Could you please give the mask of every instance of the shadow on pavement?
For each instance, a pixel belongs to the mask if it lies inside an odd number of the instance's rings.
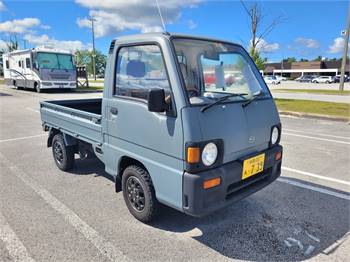
[[[163,206],[160,211],[159,217],[150,226],[160,230],[173,233],[175,237],[186,238],[190,237],[226,257],[243,260],[258,261],[291,261],[308,259],[321,253],[325,254],[334,252],[337,247],[336,242],[347,234],[349,230],[349,201],[325,194],[276,181],[265,189],[233,205],[202,218],[197,218],[186,215],[171,208]],[[104,172],[104,165],[97,159],[77,160],[75,168],[70,173],[77,175],[90,175],[103,176],[113,181],[112,177]],[[302,182],[304,181],[296,179],[296,181]]]

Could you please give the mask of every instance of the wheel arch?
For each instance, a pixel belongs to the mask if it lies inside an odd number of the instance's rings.
[[[119,161],[118,162],[118,169],[117,175],[115,179],[115,188],[116,192],[118,192],[122,191],[122,184],[121,186],[122,176],[124,171],[128,166],[133,165],[139,166],[149,173],[147,169],[144,164],[140,161],[132,157],[124,155],[125,156],[120,157]]]

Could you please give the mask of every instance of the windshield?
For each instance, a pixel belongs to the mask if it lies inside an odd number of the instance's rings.
[[[72,56],[73,55],[67,54],[47,53],[41,52],[37,54],[37,59],[38,65],[40,69],[64,69],[69,70],[74,69],[74,68]]]
[[[177,57],[191,104],[199,104],[213,101],[229,94],[246,94],[244,95],[230,97],[227,101],[238,100],[242,101],[250,99],[257,94],[261,97],[269,97],[270,95],[265,85],[259,83],[253,70],[257,71],[252,65],[246,54],[241,47],[229,44],[195,39],[175,38],[173,41]]]

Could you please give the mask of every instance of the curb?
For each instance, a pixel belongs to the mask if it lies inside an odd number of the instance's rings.
[[[103,89],[99,90],[95,90],[83,89],[76,89],[75,92],[78,93],[99,93],[103,92]]]
[[[350,124],[350,119],[345,117],[339,117],[326,115],[314,114],[304,113],[300,112],[288,111],[279,111],[279,114],[282,115],[299,117],[304,118],[310,118],[324,120],[336,121],[341,122],[345,122],[349,124]]]

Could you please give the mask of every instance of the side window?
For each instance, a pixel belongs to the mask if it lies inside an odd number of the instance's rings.
[[[7,70],[8,68],[9,70],[9,60],[6,60],[5,65]]]
[[[26,60],[26,68],[31,68],[30,58],[26,58],[25,62]]]
[[[19,59],[18,63],[18,66],[21,67],[21,61]]]
[[[147,100],[149,89],[155,88],[164,89],[166,96],[170,96],[170,87],[161,51],[157,45],[142,45],[138,46],[123,47],[118,51],[116,78],[115,95],[126,96]]]

